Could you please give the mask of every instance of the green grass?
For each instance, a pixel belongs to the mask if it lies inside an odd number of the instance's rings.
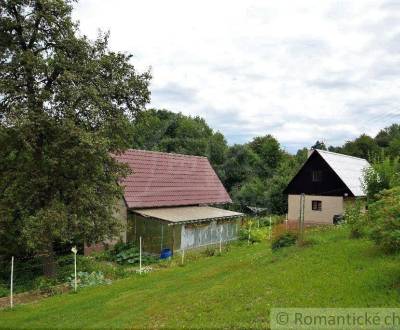
[[[36,303],[17,307],[13,310],[0,310],[0,328],[89,328],[198,327],[254,327],[266,328],[269,323],[269,309],[273,307],[400,307],[400,258],[396,256],[385,256],[367,240],[350,240],[345,229],[333,229],[313,233],[314,245],[300,248],[295,246],[272,253],[266,243],[249,246],[235,246],[224,255],[197,259],[182,267],[173,267],[160,270],[147,275],[135,276],[117,281],[111,285],[84,289],[80,293],[55,296]]]

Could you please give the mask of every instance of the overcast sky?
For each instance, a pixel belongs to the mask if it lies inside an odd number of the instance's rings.
[[[152,99],[151,106],[203,117],[211,127],[222,132],[230,144],[247,142],[257,135],[274,134],[288,151],[295,151],[302,146],[310,146],[318,139],[324,139],[328,145],[338,145],[364,132],[374,135],[383,127],[400,120],[400,0],[373,1],[363,0],[330,1],[318,0],[241,1],[227,0],[181,0],[80,0],[74,12],[75,18],[79,20],[82,33],[94,38],[99,29],[111,31],[111,48],[134,54],[133,62],[139,70],[151,69],[153,76],[151,87]]]

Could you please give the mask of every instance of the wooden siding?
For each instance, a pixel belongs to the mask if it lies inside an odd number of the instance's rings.
[[[336,196],[345,196],[346,193],[349,196],[353,196],[352,192],[348,188],[322,157],[315,151],[309,158],[297,174],[292,180],[284,191],[285,194],[292,195],[298,195],[303,193],[309,195]],[[321,170],[321,181],[317,182],[313,181],[313,172]]]

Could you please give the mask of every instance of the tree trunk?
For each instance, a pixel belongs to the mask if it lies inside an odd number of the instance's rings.
[[[56,265],[54,252],[52,243],[48,243],[48,247],[43,256],[43,273],[45,277],[51,278],[55,276],[56,274]]]

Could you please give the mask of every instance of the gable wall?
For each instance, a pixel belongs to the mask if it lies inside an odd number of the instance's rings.
[[[351,192],[325,161],[317,152],[314,152],[307,161],[285,190],[284,192],[289,195],[292,194],[299,194],[304,193],[310,195],[341,196],[345,196],[346,192],[349,196],[353,196]],[[312,182],[312,175],[313,171],[322,171],[322,178],[321,182]]]

